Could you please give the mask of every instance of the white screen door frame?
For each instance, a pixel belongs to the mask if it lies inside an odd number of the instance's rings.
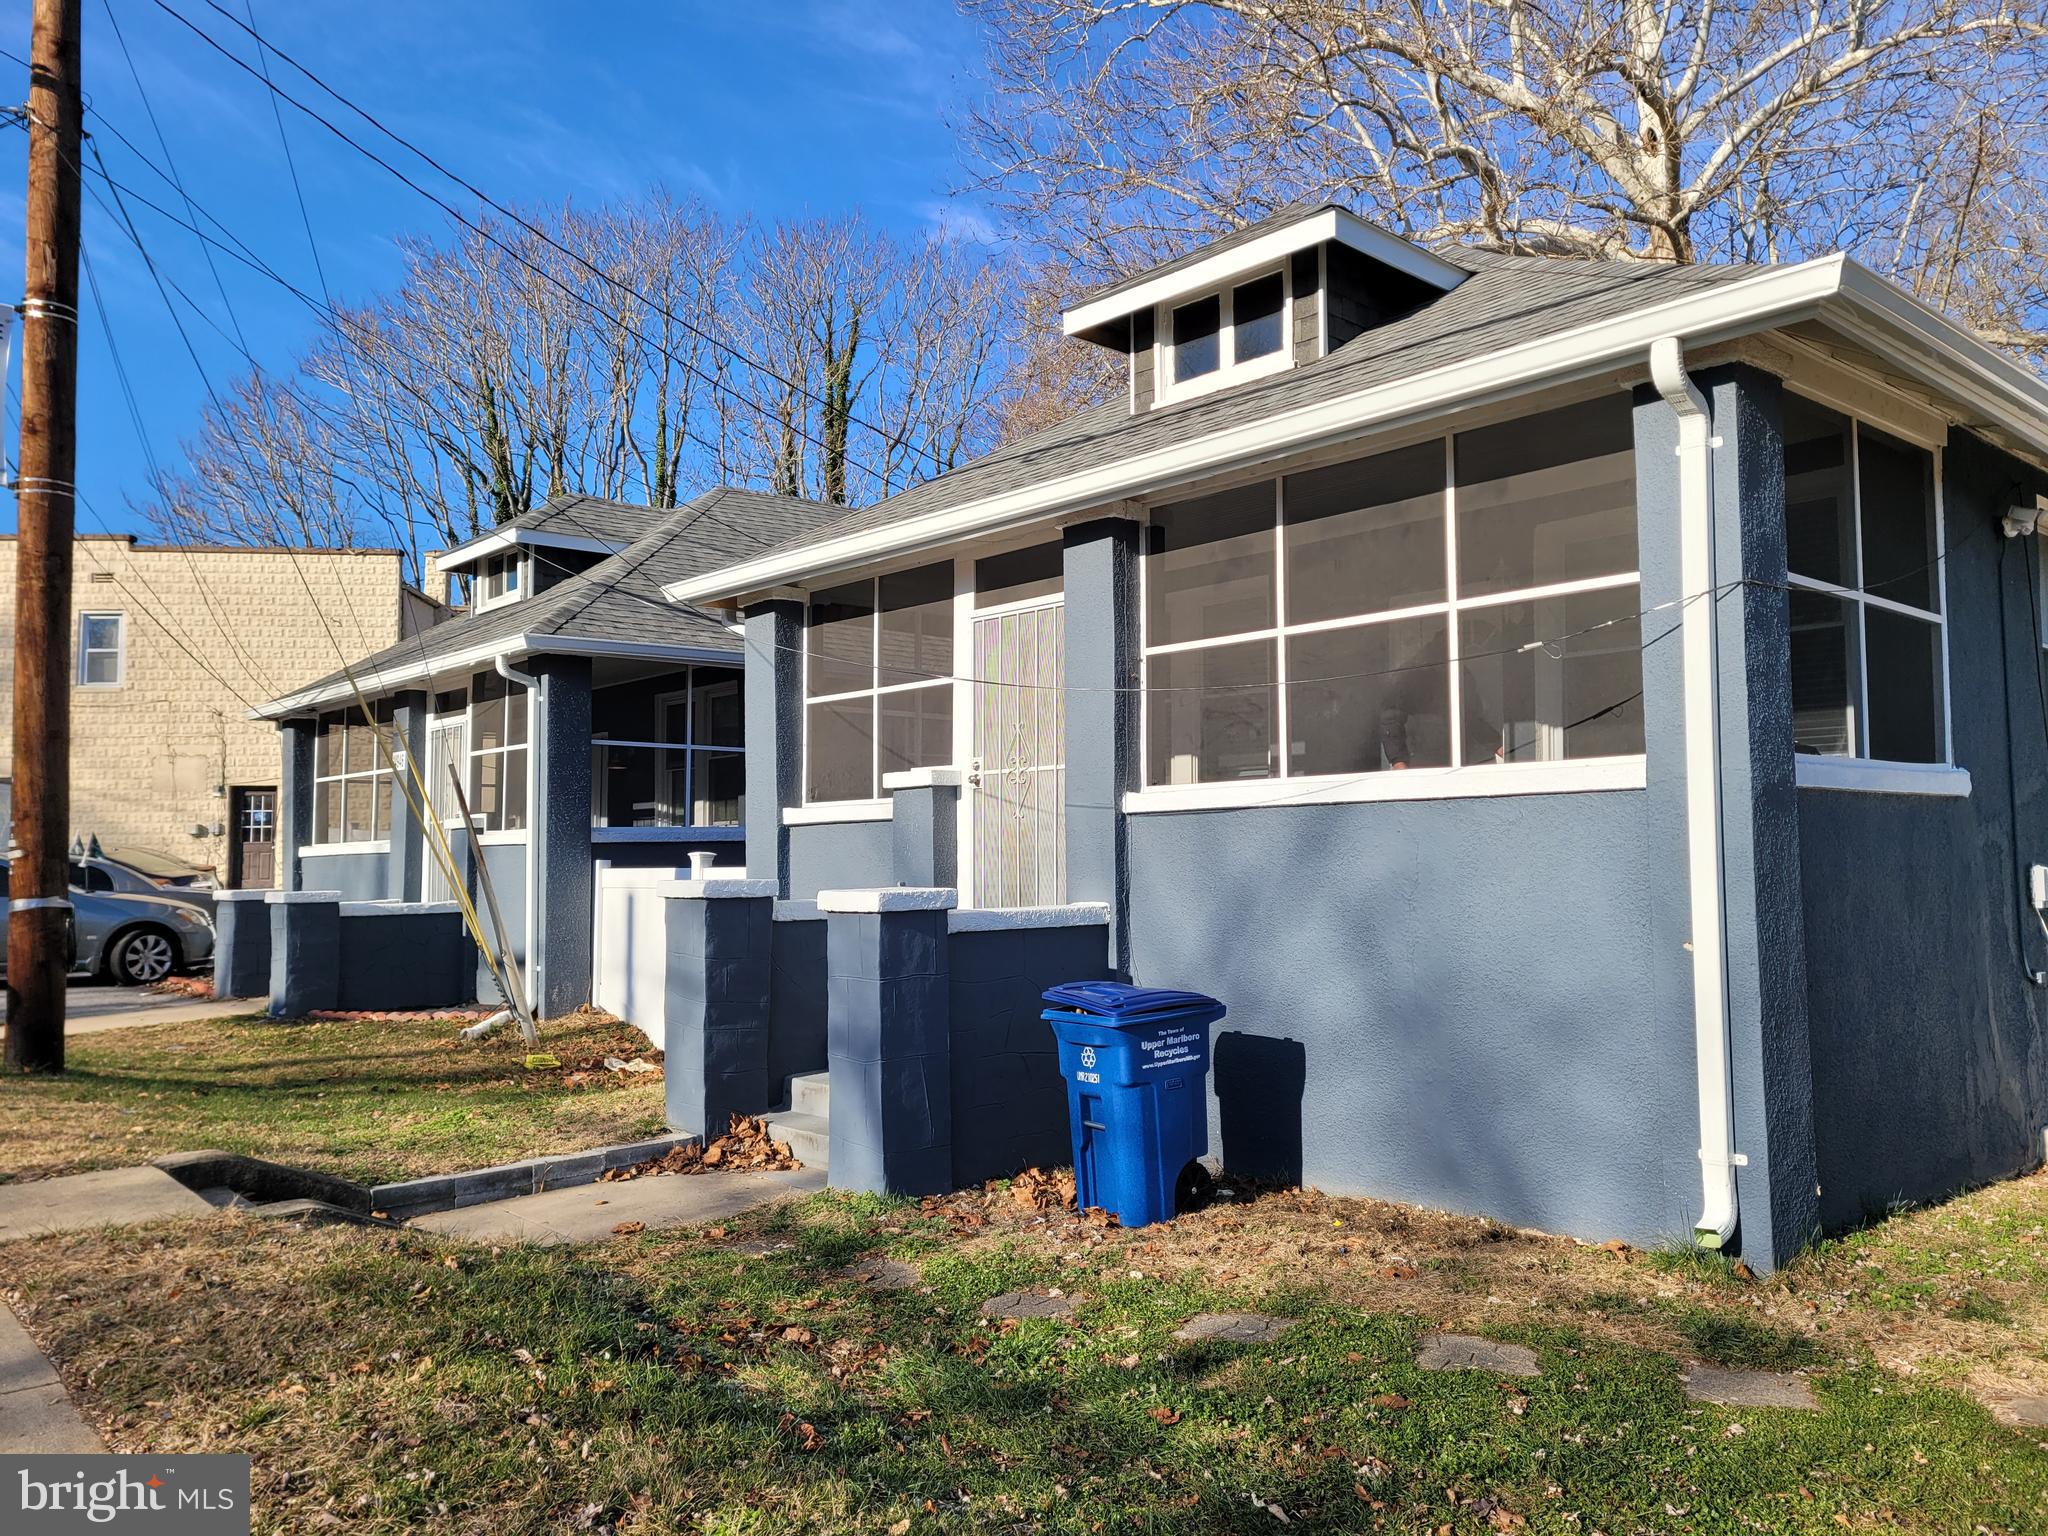
[[[966,643],[955,650],[967,659],[966,707],[955,714],[965,768],[959,844],[963,904],[978,908],[1012,908],[1066,903],[1064,601],[1054,596],[972,611],[971,589],[959,627]]]
[[[426,778],[433,813],[454,847],[453,832],[461,830],[462,822],[449,776],[450,762],[466,768],[468,756],[467,714],[430,718],[427,735]],[[435,849],[429,846],[424,852],[423,900],[430,902],[453,902],[457,897]]]

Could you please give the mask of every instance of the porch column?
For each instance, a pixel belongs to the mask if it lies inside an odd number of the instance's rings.
[[[302,888],[301,848],[313,840],[313,778],[317,721],[309,717],[280,721],[279,729],[281,761],[276,853],[281,865],[281,888],[294,891]]]
[[[546,1017],[566,1012],[590,1000],[592,905],[591,665],[588,657],[546,656],[533,659],[528,669],[538,682],[530,703],[530,748],[533,764],[532,801],[528,809],[534,888],[528,892],[535,940],[533,1006]]]
[[[939,766],[884,774],[883,786],[891,801],[892,876],[898,885],[916,887],[952,887],[956,885],[959,802],[965,777],[959,769]]]
[[[418,796],[412,780],[416,768],[424,778],[429,696],[421,691],[403,691],[393,697],[395,749],[404,755],[396,761],[397,779],[394,787],[386,895],[393,901],[418,901],[422,899],[425,846],[423,829],[415,817],[405,811],[406,802]]]
[[[746,875],[752,879],[773,881],[779,894],[786,898],[790,891],[789,840],[781,815],[784,808],[801,804],[803,605],[795,598],[775,598],[744,609],[746,794]]]
[[[1137,625],[1139,525],[1127,516],[1109,515],[1064,530],[1066,714],[1065,826],[1068,900],[1101,903],[1109,905],[1109,956],[1116,974],[1129,974],[1128,900],[1129,878],[1125,820],[1120,808],[1123,793],[1139,784]]]
[[[1713,439],[1714,599],[1721,793],[1722,905],[1733,1127],[1738,1228],[1731,1248],[1759,1272],[1783,1264],[1817,1232],[1818,1213],[1790,679],[1779,381],[1745,365],[1697,371],[1693,379],[1709,401]],[[1698,601],[1678,576],[1679,490],[1676,422],[1670,407],[1650,389],[1637,394],[1636,443],[1644,609],[1643,619],[1646,752],[1655,854],[1666,875],[1654,883],[1650,909],[1657,957],[1654,1005],[1668,1012],[1692,1062],[1692,917],[1685,877],[1689,847],[1685,828],[1687,703],[1683,686],[1682,634],[1673,632]],[[1702,1200],[1696,1163],[1682,1186],[1689,1221]],[[1697,1146],[1697,1107],[1687,1104],[1683,1122]]]
[[[667,942],[664,995],[667,1118],[672,1126],[699,1132],[708,1141],[726,1132],[733,1114],[760,1114],[772,1106],[782,1087],[770,1074],[774,890],[769,882],[744,879],[678,880],[664,885]]]
[[[942,1192],[952,1187],[952,1078],[948,912],[958,904],[952,888],[901,888],[821,891],[817,904],[827,921],[827,1045],[831,1090],[829,1177],[833,1187],[908,1195]]]
[[[272,1018],[301,1018],[317,1010],[333,1010],[338,1006],[340,970],[340,892],[297,889],[265,892],[265,904],[271,923],[269,1002],[267,1013]]]

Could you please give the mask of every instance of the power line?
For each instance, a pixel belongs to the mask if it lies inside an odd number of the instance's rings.
[[[829,399],[775,370],[728,341],[704,329],[616,279],[567,246],[387,126],[374,115],[327,83],[323,78],[258,33],[252,23],[247,25],[214,0],[205,0],[209,7],[255,40],[260,58],[267,52],[276,54],[326,95],[505,218],[513,221],[603,282],[619,288],[708,345],[817,405],[830,406]],[[162,0],[155,3],[244,69],[249,68]],[[848,411],[848,421],[890,441],[899,437]],[[934,452],[927,448],[919,451],[942,474],[947,469]],[[267,89],[282,95],[271,80],[266,67],[261,77]]]
[[[760,414],[771,414],[761,403],[686,357],[651,340],[646,333],[575,288],[414,179],[372,149],[353,138],[327,118],[272,82],[265,81],[266,87],[434,205],[454,221],[486,241],[576,302],[609,322],[653,352],[669,358],[706,385]],[[268,43],[264,45],[397,142],[495,208],[501,207],[484,194],[445,170],[424,153],[391,132],[324,84],[289,56]],[[689,329],[687,321],[605,274],[515,214],[505,216],[596,274],[601,280],[637,298],[650,309]],[[228,61],[260,81],[263,76],[163,0],[153,1]],[[789,424],[790,434],[823,452],[833,452],[831,445],[811,433],[807,425]],[[886,485],[889,477],[847,453],[844,461]],[[745,357],[732,351],[728,345],[711,339],[710,344],[745,363]],[[857,423],[889,440],[895,438],[863,421]],[[239,27],[248,28],[223,11]],[[804,391],[782,380],[786,387]]]

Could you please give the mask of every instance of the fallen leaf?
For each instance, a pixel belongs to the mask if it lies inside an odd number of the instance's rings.
[[[1376,1395],[1373,1399],[1374,1405],[1395,1411],[1404,1410],[1410,1406],[1410,1400],[1400,1394],[1392,1392],[1385,1392]]]
[[[1179,1423],[1181,1416],[1179,1412],[1163,1405],[1158,1405],[1148,1410],[1148,1415],[1161,1424],[1170,1426]]]
[[[615,1224],[611,1230],[616,1235],[632,1235],[646,1231],[646,1222],[636,1220],[627,1220]]]

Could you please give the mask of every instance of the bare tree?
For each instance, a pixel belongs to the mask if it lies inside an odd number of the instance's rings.
[[[379,300],[335,313],[289,375],[246,378],[202,421],[181,469],[157,486],[147,514],[166,535],[269,542],[394,543],[414,553],[463,540],[562,491],[671,505],[712,484],[735,483],[847,503],[886,494],[988,447],[1008,367],[1008,288],[980,257],[940,237],[904,246],[849,217],[755,231],[658,194],[645,202],[585,212],[566,207],[459,231],[450,242],[406,241],[404,280]]]
[[[1420,241],[1470,240],[1546,253],[1678,260],[1787,259],[1843,247],[2015,346],[2040,351],[2048,325],[2039,278],[2043,220],[2041,76],[2048,57],[2042,0],[1587,0],[1564,6],[1507,0],[961,0],[986,27],[992,94],[965,125],[984,180],[1023,227],[1088,280],[1121,275],[1198,235],[1226,230],[1298,199],[1342,200]]]

